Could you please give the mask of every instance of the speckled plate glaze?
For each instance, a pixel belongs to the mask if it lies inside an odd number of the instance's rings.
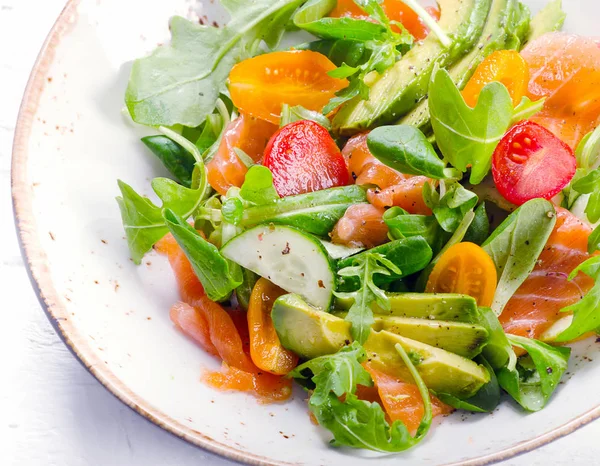
[[[217,369],[218,363],[175,330],[168,319],[168,308],[177,298],[172,275],[164,259],[150,254],[138,268],[129,259],[116,201],[118,177],[124,179],[142,193],[150,194],[149,179],[165,173],[139,141],[145,130],[130,124],[120,115],[131,60],[146,53],[168,37],[167,19],[174,14],[221,23],[226,20],[221,8],[211,0],[203,5],[190,0],[71,0],[51,32],[35,66],[21,108],[14,145],[12,181],[17,226],[33,283],[49,318],[72,352],[107,389],[129,406],[168,431],[206,449],[238,461],[254,464],[358,465],[373,464],[372,455],[328,447],[326,434],[309,421],[302,391],[297,391],[293,400],[283,405],[262,406],[246,395],[218,393],[200,383],[201,368]],[[404,462],[411,465],[488,464],[536,448],[600,416],[600,357],[600,345],[591,340],[578,344],[569,373],[570,382],[561,386],[546,410],[528,416],[509,401],[491,415],[454,414],[435,428],[419,448],[399,456],[380,457],[376,464],[384,466]],[[569,14],[565,29],[595,35],[600,6],[596,0],[564,0]],[[535,12],[546,0],[528,0]]]

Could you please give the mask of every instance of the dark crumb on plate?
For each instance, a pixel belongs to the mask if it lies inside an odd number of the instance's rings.
[[[49,231],[48,233],[52,241],[55,241],[55,237],[53,233]]]

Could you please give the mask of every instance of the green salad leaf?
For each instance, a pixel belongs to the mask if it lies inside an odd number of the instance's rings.
[[[438,252],[448,240],[450,235],[441,228],[435,216],[431,216],[411,214],[399,207],[392,207],[384,213],[383,219],[389,230],[389,235],[391,239],[395,240],[420,236],[426,240],[434,253]]]
[[[600,167],[600,125],[595,130],[587,134],[578,145],[576,152],[577,166],[584,169],[595,169]]]
[[[212,301],[222,301],[230,297],[232,291],[242,284],[243,280],[240,268],[231,268],[228,260],[223,257],[215,246],[206,240],[190,225],[186,222],[171,209],[167,208],[164,211],[164,218],[168,228],[192,265],[195,273],[202,284],[207,295]]]
[[[495,313],[491,308],[481,307],[479,309],[481,317],[478,323],[488,330],[488,341],[482,352],[483,355],[491,366],[495,369],[506,367],[512,370],[515,368],[517,359],[516,355]]]
[[[271,171],[266,167],[257,165],[251,167],[246,174],[244,182],[240,190],[240,196],[246,201],[255,205],[262,205],[272,203],[280,198],[273,185],[273,177]]]
[[[190,152],[186,150],[180,145],[168,137],[163,135],[156,135],[142,138],[141,140],[164,165],[175,178],[185,187],[190,188],[192,181],[192,174],[196,161],[194,157]]]
[[[214,109],[220,93],[226,90],[225,85],[232,67],[241,60],[257,54],[263,41],[271,48],[276,47],[293,12],[305,0],[223,0],[221,4],[231,12],[231,21],[225,26],[220,28],[196,24],[181,17],[172,18],[170,26],[172,36],[170,44],[158,47],[150,56],[136,60],[133,65],[125,99],[127,107],[134,121],[151,126],[172,126],[178,124],[191,127],[198,127]]]
[[[389,310],[391,305],[385,292],[374,283],[373,278],[375,274],[387,276],[392,274],[401,275],[400,269],[383,255],[369,251],[358,254],[353,261],[353,265],[338,270],[338,274],[342,277],[357,277],[360,281],[360,287],[357,291],[347,292],[336,292],[335,295],[340,298],[353,298],[353,303],[344,319],[351,323],[351,334],[354,340],[362,344],[366,341],[371,331],[371,327],[374,322],[373,312],[371,307],[372,303],[377,303],[383,310]]]
[[[389,273],[383,274],[374,273],[373,278],[374,283],[379,287],[384,287],[390,283],[404,277],[411,275],[424,269],[430,262],[433,254],[431,248],[425,239],[421,235],[392,241],[343,259],[339,260],[337,264],[338,269],[344,269],[365,261],[368,254],[374,254],[383,256],[400,270],[399,274],[390,270]],[[337,287],[339,291],[349,292],[359,290],[361,283],[360,277],[354,276],[338,276],[338,282]]]
[[[356,67],[365,62],[368,58],[368,52],[363,42],[352,41],[348,40],[328,40],[319,40],[301,44],[295,48],[299,50],[309,50],[321,53],[329,58],[335,65],[339,67],[345,64],[351,67]]]
[[[556,342],[567,342],[600,328],[600,256],[594,256],[582,263],[570,273],[569,280],[573,280],[580,272],[590,277],[595,281],[594,285],[582,299],[576,303],[561,309],[561,312],[573,312],[573,320],[570,326],[558,335]]]
[[[512,345],[526,350],[528,354],[519,358],[515,369],[502,368],[496,373],[501,387],[505,390],[525,409],[533,412],[541,410],[546,404],[557,387],[560,380],[567,368],[571,349],[567,347],[553,347],[542,342],[514,335],[508,334],[508,340]]]
[[[380,3],[376,0],[356,0],[356,4],[362,8],[369,16],[371,20],[348,18],[330,18],[324,17],[335,6],[335,2],[327,0],[308,1],[294,16],[294,25],[311,33],[322,39],[336,42],[341,41],[341,47],[334,43],[318,44],[318,47],[324,46],[329,49],[325,55],[331,55],[332,48],[338,48],[338,58],[340,48],[349,59],[341,62],[338,68],[329,73],[332,77],[349,79],[349,86],[339,91],[322,112],[326,115],[340,105],[356,97],[363,99],[369,99],[369,88],[365,82],[367,75],[372,72],[382,73],[393,65],[403,49],[407,49],[413,42],[413,38],[403,27],[401,33],[395,32]],[[362,47],[352,46],[347,42],[362,43]]]
[[[183,218],[189,218],[196,210],[204,197],[205,185],[195,189],[190,189],[180,185],[173,181],[165,178],[157,178],[152,181],[152,188],[162,202],[162,207],[158,207],[147,198],[140,195],[134,191],[132,187],[120,180],[117,181],[122,195],[117,198],[132,260],[139,265],[144,255],[151,250],[152,246],[168,232],[162,213],[163,209],[171,209]]]
[[[309,360],[292,371],[289,376],[298,379],[307,379],[310,375],[315,386],[311,398],[311,403],[316,405],[325,402],[330,392],[341,398],[344,394],[351,394],[355,393],[357,385],[374,386],[370,375],[361,364],[367,357],[365,350],[358,342],[353,343],[340,349],[336,354],[322,356]]]
[[[446,178],[445,163],[440,160],[431,144],[423,133],[418,128],[408,125],[396,125],[394,126],[384,126],[376,128],[369,133],[367,140],[368,147],[373,156],[386,165],[404,174],[411,175],[423,175],[435,179]]]
[[[404,451],[418,444],[426,435],[431,425],[432,417],[431,400],[428,390],[410,358],[399,344],[396,349],[405,363],[418,387],[424,403],[424,414],[415,436],[411,436],[405,425],[397,420],[390,426],[385,417],[385,413],[379,404],[358,399],[355,394],[357,385],[372,386],[371,375],[359,364],[367,358],[364,350],[356,342],[333,355],[316,358],[298,367],[291,375],[305,380],[309,372],[313,374],[312,379],[314,390],[309,402],[309,407],[320,425],[331,431],[334,436],[332,445],[366,449],[383,453]]]
[[[446,231],[450,233],[454,233],[467,213],[473,210],[478,202],[478,196],[465,188],[459,183],[455,181],[442,181],[440,184],[440,191],[439,193],[431,187],[430,183],[424,184],[424,199],[428,207],[431,208],[440,226]]]
[[[526,96],[524,96],[521,101],[514,110],[513,117],[512,116],[511,126],[519,121],[526,120],[530,118],[541,111],[545,104],[546,98],[543,98],[536,101],[532,101]]]
[[[429,89],[429,102],[432,124],[437,144],[443,155],[454,167],[463,172],[471,165],[470,183],[479,184],[490,170],[492,154],[511,123],[513,112],[512,100],[505,86],[497,82],[490,83],[482,90],[475,108],[470,108],[465,102],[459,90],[445,69],[439,69],[433,73]]]
[[[572,183],[571,189],[581,194],[590,194],[587,204],[585,208],[585,213],[591,223],[597,223],[600,219],[600,169],[593,169],[582,176]]]
[[[310,120],[319,124],[329,131],[331,128],[331,123],[329,119],[321,113],[307,109],[301,106],[291,106],[284,104],[282,108],[280,123],[280,128],[290,123],[303,120]]]
[[[588,253],[592,255],[595,251],[600,250],[600,226],[597,226],[590,235],[588,239]]]
[[[493,369],[484,357],[480,355],[473,359],[479,364],[483,365],[488,371],[490,375],[490,381],[480,388],[478,392],[468,399],[462,400],[446,393],[435,393],[436,396],[444,403],[455,408],[473,412],[477,412],[482,413],[487,412],[491,412],[499,405],[501,392],[498,381]]]
[[[492,307],[496,315],[500,315],[509,299],[530,274],[553,229],[556,222],[556,213],[552,203],[543,199],[533,199],[522,205],[503,222],[482,245],[483,248],[495,262],[499,280]]]
[[[480,246],[489,237],[490,229],[490,224],[486,209],[485,202],[482,202],[474,211],[475,216],[464,237],[464,241],[474,243]]]

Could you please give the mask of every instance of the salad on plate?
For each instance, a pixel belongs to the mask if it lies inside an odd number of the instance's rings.
[[[132,260],[138,264],[152,249],[169,259],[182,299],[169,310],[173,326],[222,363],[220,371],[203,371],[203,381],[216,389],[247,392],[263,403],[288,401],[294,380],[308,391],[308,408],[315,423],[331,432],[333,445],[396,453],[413,447],[427,435],[434,417],[460,410],[489,414],[498,407],[503,391],[527,412],[542,410],[559,385],[571,355],[568,343],[595,335],[600,326],[600,184],[600,41],[560,32],[565,17],[559,0],[552,1],[534,16],[519,0],[439,0],[437,4],[406,0],[221,0],[232,19],[222,28],[172,17],[170,42],[134,62],[125,97],[127,113],[135,123],[154,128],[156,134],[141,140],[173,176],[151,180],[156,203],[119,180],[119,204]]]

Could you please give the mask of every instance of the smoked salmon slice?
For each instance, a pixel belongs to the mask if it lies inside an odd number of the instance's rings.
[[[247,115],[242,114],[229,124],[224,133],[217,152],[207,166],[208,182],[219,194],[224,195],[231,186],[242,187],[248,167],[240,158],[235,149],[240,149],[251,158],[254,162],[258,162],[262,159],[264,150],[270,138],[278,129],[276,125]]]
[[[530,68],[531,77],[527,95],[533,100],[547,97],[543,110],[530,119],[547,128],[574,149],[585,135],[600,124],[600,49],[593,39],[565,33],[548,33],[529,43],[521,53]]]
[[[375,369],[367,363],[363,365],[371,375],[387,416],[391,422],[398,420],[402,421],[409,431],[414,435],[420,423],[424,413],[424,404],[417,386],[412,383],[408,383],[397,378]],[[450,414],[454,409],[443,403],[431,394],[432,412],[433,417],[440,415]]]
[[[567,277],[579,265],[590,257],[587,251],[588,238],[592,231],[591,227],[564,208],[557,207],[557,221],[555,227],[538,259],[537,264],[529,276],[509,301],[499,319],[506,332],[530,338],[537,339],[558,320],[567,314],[559,312],[561,309],[577,302],[593,287],[595,281],[580,272],[571,282]]]
[[[221,371],[206,371],[203,376],[204,381],[215,388],[248,392],[256,396],[260,402],[268,403],[285,400],[291,396],[291,380],[261,371],[252,361],[249,354],[249,335],[246,314],[239,310],[226,310],[219,304],[212,301],[204,294],[204,290],[187,258],[170,233],[157,243],[155,248],[159,253],[166,254],[176,277],[181,297],[185,302],[176,303],[171,309],[170,317],[176,328],[196,342],[211,355],[219,357],[223,362]]]
[[[388,228],[383,219],[384,209],[368,204],[357,204],[349,207],[342,218],[336,224],[331,234],[332,242],[336,244],[340,244],[352,247],[363,247],[370,248],[385,243],[388,239]]]

